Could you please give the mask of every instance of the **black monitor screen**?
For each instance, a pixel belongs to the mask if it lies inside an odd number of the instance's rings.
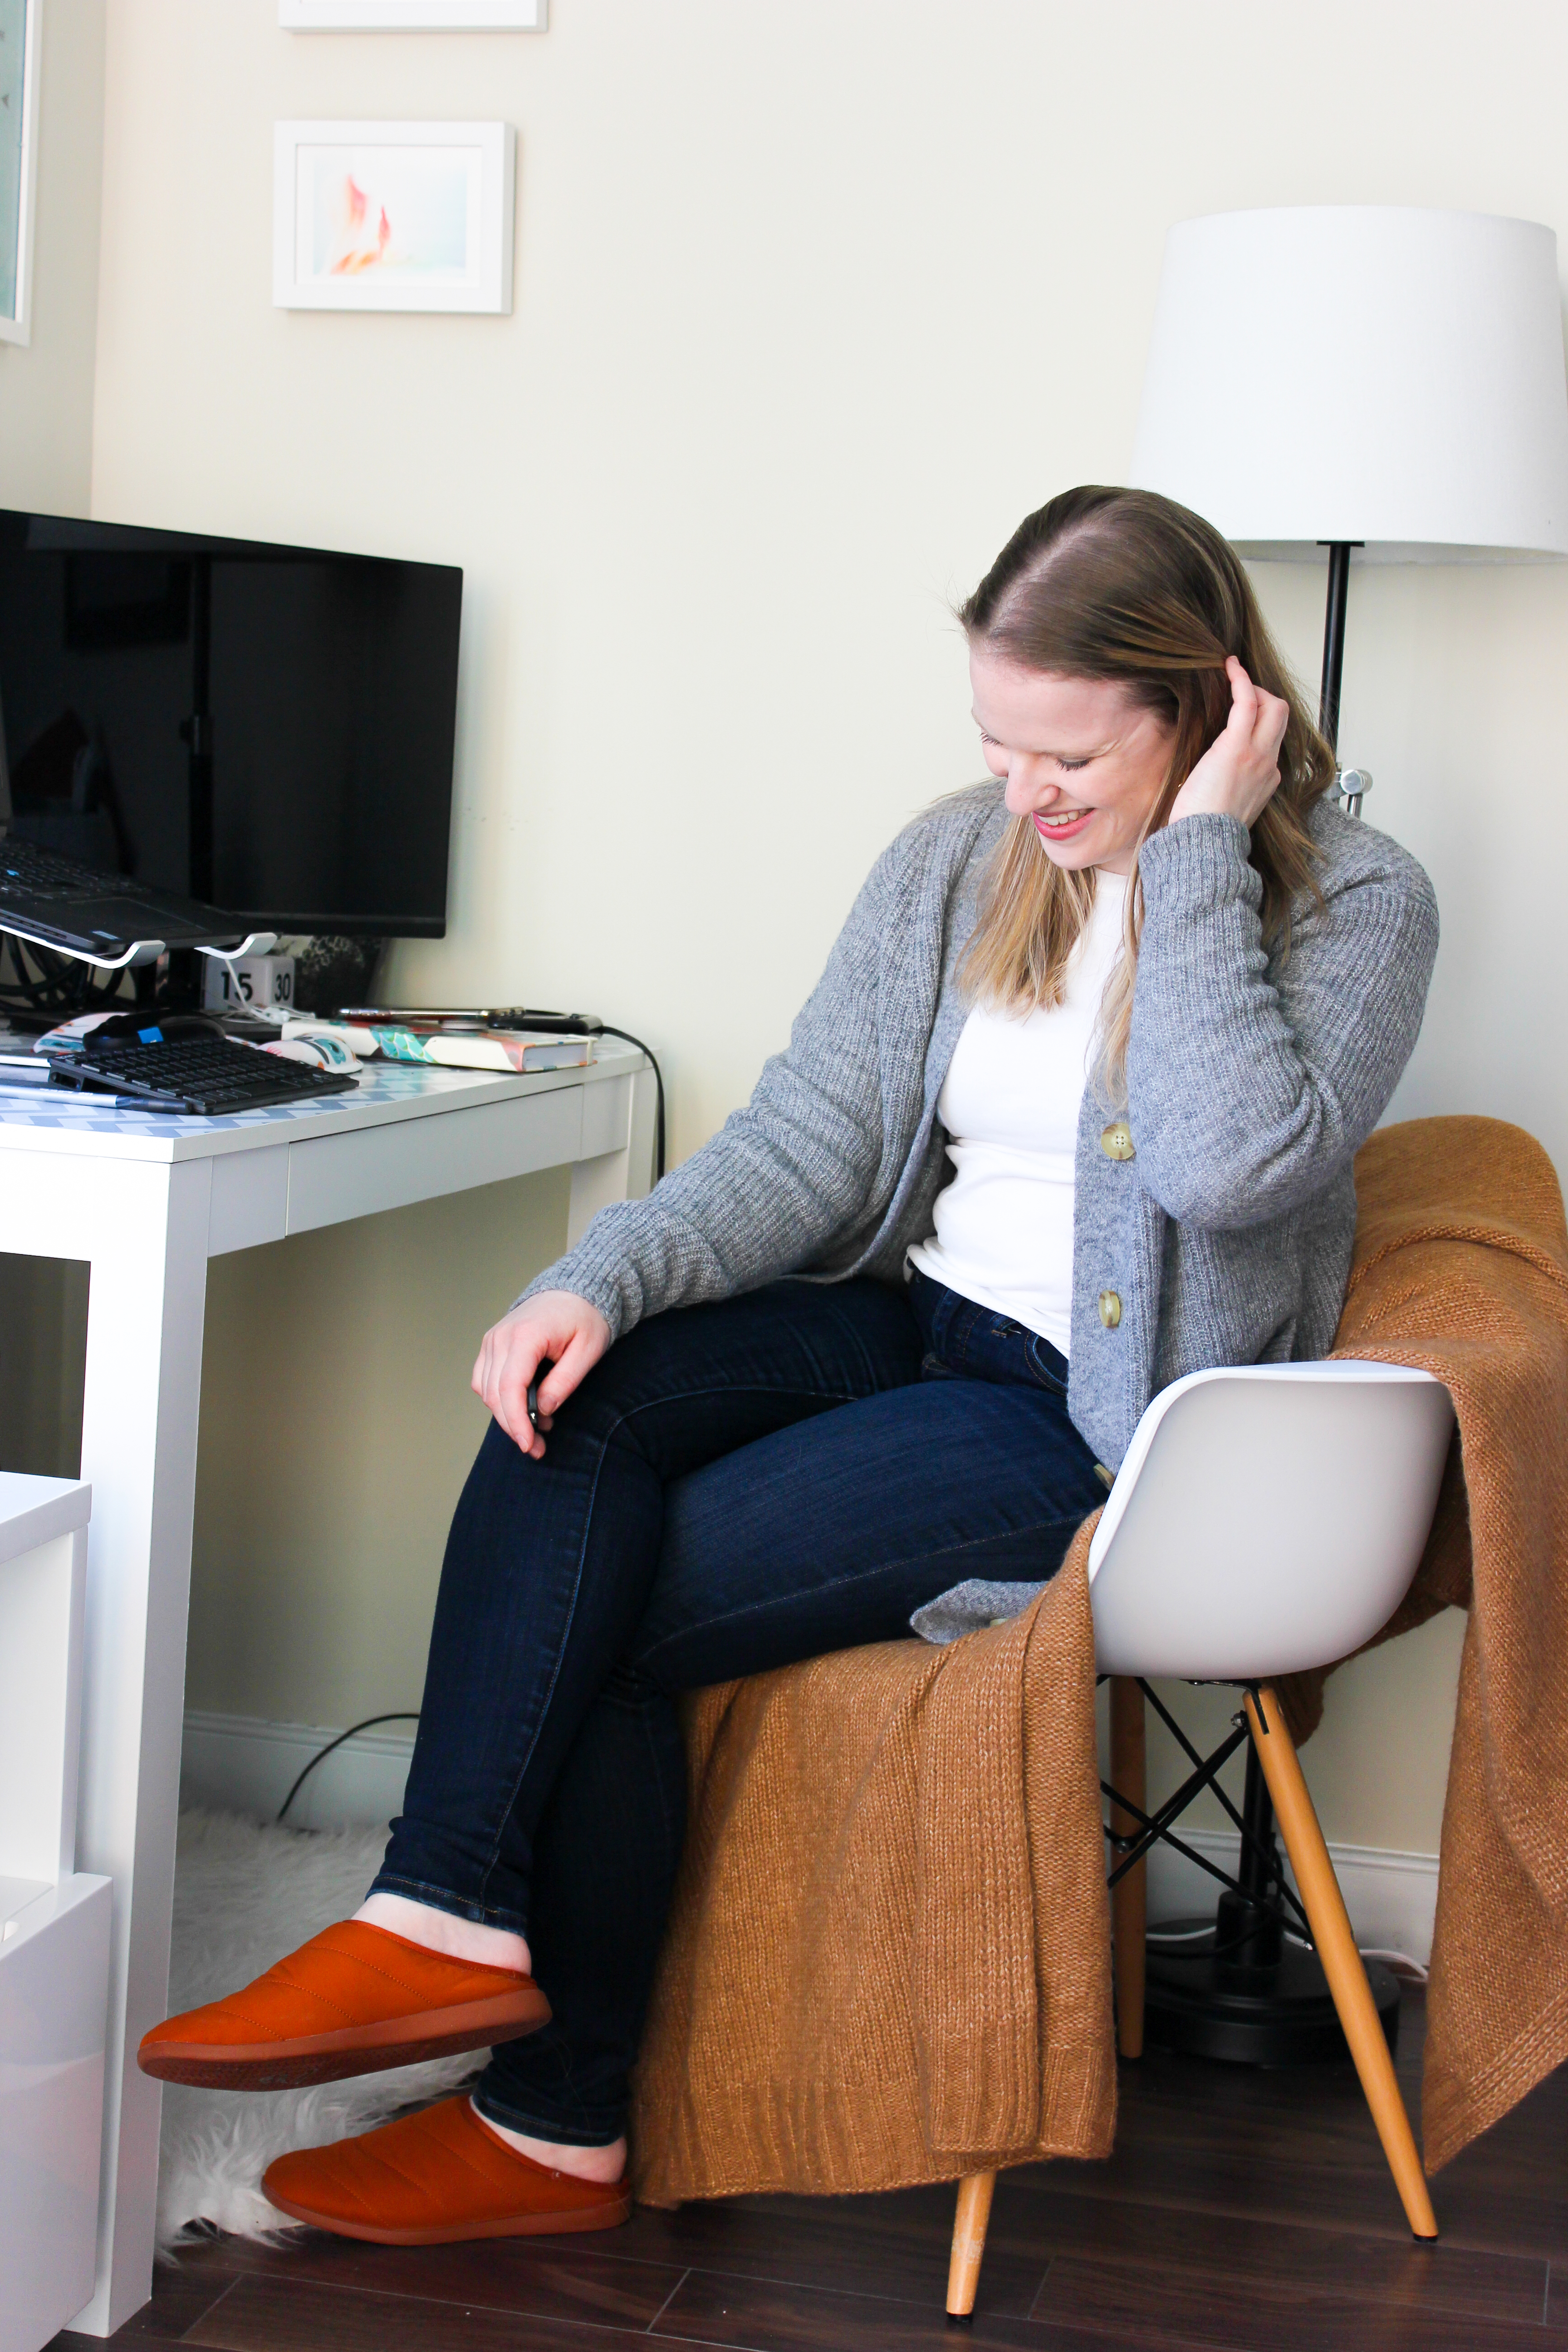
[[[289,932],[438,937],[445,925],[462,573],[453,567],[153,531],[0,510],[0,753],[8,767],[14,830],[69,855],[220,907],[251,928]]]

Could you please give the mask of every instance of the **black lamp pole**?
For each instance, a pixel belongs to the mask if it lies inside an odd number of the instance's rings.
[[[1236,1882],[1220,1896],[1214,1922],[1179,1921],[1152,1940],[1146,1953],[1145,2030],[1150,2042],[1243,2063],[1279,2064],[1342,2055],[1342,2038],[1318,1958],[1287,1932],[1273,1808],[1255,1743],[1248,1742],[1241,1821],[1244,1831]],[[1356,542],[1330,542],[1319,729],[1336,756],[1351,552]],[[1397,1985],[1386,1970],[1369,1969],[1377,2010],[1391,2042],[1397,2027]],[[1346,813],[1359,817],[1363,793],[1372,782],[1364,772],[1340,772],[1339,789]]]
[[[1351,551],[1355,542],[1330,542],[1320,711],[1320,730],[1332,751],[1337,749]]]
[[[1283,1924],[1278,1895],[1270,1883],[1270,1865],[1278,1866],[1273,1810],[1255,1744],[1248,1743],[1243,1813],[1252,1836],[1243,1848],[1238,1872],[1244,1902],[1230,1895],[1220,1898],[1220,1938],[1239,1945],[1256,1966],[1270,1965],[1279,1958]],[[1352,542],[1330,542],[1319,723],[1321,732],[1336,754],[1342,673]]]
[[[1283,1955],[1284,1915],[1278,1889],[1279,1866],[1272,1803],[1254,1741],[1247,1746],[1243,1815],[1247,1829],[1238,1866],[1238,1892],[1221,1895],[1216,1918],[1216,1947],[1230,1961],[1219,1973],[1237,1984],[1250,1974],[1258,2000],[1254,2032],[1281,2057],[1291,2050],[1290,2001],[1286,1994],[1269,2017],[1270,1974],[1278,1970]],[[1330,542],[1319,726],[1331,751],[1337,751],[1352,542]]]

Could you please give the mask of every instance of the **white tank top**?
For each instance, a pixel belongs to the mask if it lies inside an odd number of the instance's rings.
[[[1104,985],[1122,947],[1127,878],[1100,870],[1091,915],[1068,962],[1063,1003],[1023,1015],[978,1007],[966,1020],[938,1102],[955,1173],[934,1204],[934,1234],[910,1249],[910,1258],[926,1276],[1041,1334],[1066,1357],[1069,1349],[1077,1129]]]

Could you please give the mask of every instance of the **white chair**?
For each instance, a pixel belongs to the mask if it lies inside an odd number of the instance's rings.
[[[1160,1833],[1143,1809],[1142,1680],[1168,1676],[1242,1685],[1246,1727],[1262,1767],[1315,1947],[1413,2233],[1435,2239],[1436,2223],[1384,2036],[1326,1846],[1271,1685],[1279,1676],[1342,1660],[1385,1624],[1410,1586],[1430,1528],[1455,1419],[1447,1391],[1427,1374],[1373,1363],[1338,1360],[1200,1372],[1172,1384],[1145,1411],[1095,1532],[1089,1563],[1098,1672],[1111,1678],[1113,1804],[1110,1828],[1124,1850],[1112,1876],[1119,2045],[1126,2056],[1142,2050],[1144,1930],[1142,1848]],[[972,2315],[995,2174],[978,2172],[961,2180],[947,2305],[952,2318]]]
[[[0,1473],[0,2352],[38,2352],[92,2297],[95,2273],[110,1950],[110,1880],[74,1872],[89,1486],[74,1481]]]

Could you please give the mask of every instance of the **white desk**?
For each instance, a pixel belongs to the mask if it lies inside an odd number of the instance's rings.
[[[354,1092],[293,1107],[206,1119],[112,1111],[88,1098],[0,1092],[0,1243],[12,1253],[88,1261],[90,1265],[81,1468],[94,1493],[89,1553],[78,1869],[113,1878],[113,1927],[97,2286],[76,2328],[108,2335],[151,2295],[161,2092],[135,2065],[135,2048],[166,2005],[206,1265],[209,1256],[550,1167],[571,1166],[570,1237],[607,1201],[645,1193],[652,1179],[654,1074],[641,1053],[607,1038],[594,1066],[526,1076],[373,1064]]]

